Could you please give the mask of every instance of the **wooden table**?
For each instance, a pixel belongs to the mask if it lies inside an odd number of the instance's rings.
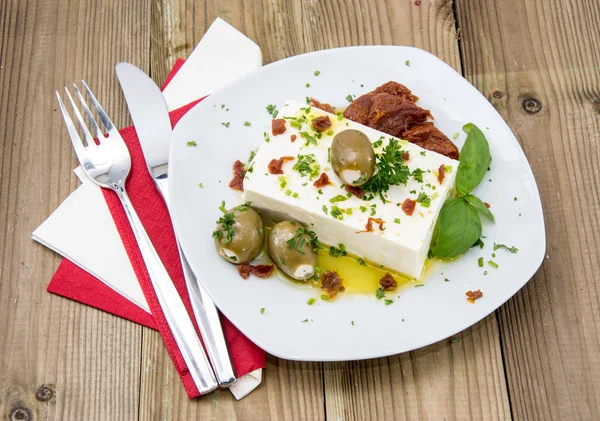
[[[600,191],[600,2],[596,0],[307,0],[303,1],[265,0],[113,0],[0,0],[0,309],[0,419],[21,420],[386,420],[415,419],[448,420],[600,420]],[[44,291],[61,258],[29,239],[31,233],[76,187],[75,158],[52,92],[82,77],[90,83],[118,126],[130,124],[112,67],[117,61],[130,61],[150,73],[156,82],[162,82],[177,57],[187,57],[217,15],[234,25],[260,45],[266,63],[314,50],[351,45],[376,44],[413,45],[432,52],[459,71],[485,95],[507,121],[518,138],[534,170],[542,198],[547,230],[547,257],[535,277],[499,310],[459,335],[460,342],[444,341],[410,353],[375,360],[341,363],[297,363],[269,357],[263,385],[238,403],[227,390],[189,401],[157,332]]]

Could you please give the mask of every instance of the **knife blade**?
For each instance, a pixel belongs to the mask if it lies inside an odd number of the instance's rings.
[[[149,171],[163,197],[168,209],[169,207],[168,180],[168,167],[170,143],[172,135],[172,128],[166,104],[161,92],[154,82],[140,69],[129,63],[119,63],[114,67],[126,100],[130,114],[132,118]],[[178,249],[184,273],[186,283],[195,318],[200,329],[205,346],[219,385],[224,388],[231,386],[235,382],[236,378],[223,332],[218,312],[212,300],[194,275],[177,241]]]

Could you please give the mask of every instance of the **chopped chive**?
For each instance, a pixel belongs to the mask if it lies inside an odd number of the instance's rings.
[[[425,156],[426,154],[426,152],[425,151],[421,151],[420,154],[420,155]]]
[[[500,267],[498,265],[498,264],[491,260],[489,260],[488,263],[491,267],[496,268]]]
[[[290,196],[292,193],[293,192],[289,189],[288,188],[285,192],[285,195]]]
[[[479,267],[483,267],[484,266],[484,262],[483,257],[479,257],[478,262]]]
[[[365,266],[366,266],[366,261],[362,258],[359,257],[357,260],[357,262],[360,264],[358,265]]]
[[[318,194],[323,194],[323,193],[322,189],[320,189],[316,192],[318,192]]]
[[[450,173],[453,171],[453,167],[451,166],[446,165],[445,168],[445,172]]]
[[[230,123],[231,122],[228,122],[224,123],[226,122],[221,122],[221,124],[227,128],[229,127]]]
[[[391,305],[394,301],[390,299],[385,299],[384,301],[386,306],[389,305]]]
[[[245,121],[244,126],[251,126],[251,123],[249,121]]]
[[[354,321],[351,321],[352,326],[356,325],[355,324]]]
[[[298,198],[299,194],[296,192],[295,191],[292,195],[293,198]]]
[[[324,294],[320,296],[321,299],[325,301],[329,301],[329,296],[326,294]]]
[[[327,131],[327,135],[332,136],[334,133],[335,132],[331,129]]]
[[[200,188],[203,188],[203,186],[204,188],[203,183],[200,182],[199,185]]]
[[[337,195],[329,199],[330,204],[331,203],[335,203],[345,201],[349,199],[345,196],[341,195]]]
[[[323,205],[322,208],[323,212],[327,215],[328,213],[328,209],[326,205]]]
[[[315,76],[319,76],[320,72],[319,70],[316,70],[314,73]]]
[[[424,286],[424,284],[417,284],[413,287],[420,287]]]
[[[453,135],[453,139],[456,140],[459,136],[459,132],[457,132]]]
[[[314,298],[310,298],[307,302],[308,305],[311,305],[315,303],[316,301],[316,299]]]
[[[410,60],[406,60],[405,63],[406,66],[410,67]]]
[[[306,83],[305,87],[306,85],[306,88],[308,88],[310,87],[310,83]]]
[[[451,281],[447,278],[444,278],[444,282],[449,282]]]
[[[361,205],[360,208],[361,212],[364,213],[368,210],[367,209],[366,207]]]
[[[265,308],[261,308],[260,311],[261,314],[264,314],[265,312]]]
[[[458,338],[453,338],[449,341],[452,343],[457,343],[461,340]]]
[[[399,218],[395,218],[394,221],[396,224],[400,224],[400,222],[401,222]]]
[[[197,146],[197,143],[194,141],[189,141],[188,143],[187,141],[187,146]]]

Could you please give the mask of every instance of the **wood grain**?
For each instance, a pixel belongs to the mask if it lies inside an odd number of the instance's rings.
[[[135,419],[138,410],[140,327],[110,315],[47,293],[45,288],[59,261],[60,257],[30,240],[31,233],[78,184],[72,170],[76,161],[52,92],[73,81],[85,78],[118,124],[126,124],[124,102],[118,94],[112,67],[115,62],[126,58],[142,64],[148,62],[147,7],[134,1],[97,4],[92,1],[31,1],[1,0],[0,5],[0,140],[0,160],[2,172],[0,183],[0,356],[0,419],[77,420]],[[134,28],[129,22],[143,22]],[[111,12],[117,6],[120,13]]]
[[[597,420],[600,416],[600,295],[598,290],[600,271],[600,196],[597,169],[600,156],[600,26],[600,4],[596,1],[525,1],[497,2],[481,0],[458,0],[457,4],[465,74],[492,102],[513,129],[530,161],[540,189],[545,216],[547,239],[547,259],[530,283],[499,311],[500,327],[513,416],[520,420]]]

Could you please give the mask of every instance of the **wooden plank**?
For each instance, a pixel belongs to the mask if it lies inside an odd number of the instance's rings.
[[[147,68],[148,56],[148,6],[139,2],[104,2],[63,0],[54,2],[2,0],[0,4],[0,158],[2,177],[0,181],[0,335],[0,419],[79,420],[136,419],[138,410],[141,328],[124,320],[47,293],[45,288],[60,260],[57,255],[30,240],[31,233],[78,184],[72,170],[77,164],[52,92],[68,83],[85,77],[117,124],[126,123],[124,102],[118,90],[112,65],[119,60],[131,60]]]
[[[600,412],[600,296],[598,289],[600,270],[600,217],[597,169],[600,156],[598,141],[600,134],[600,5],[597,1],[517,0],[497,2],[489,0],[457,0],[463,60],[466,77],[484,93],[508,122],[522,145],[535,174],[544,207],[547,238],[547,258],[534,278],[498,312],[512,410],[515,419],[542,420],[566,419],[587,420],[598,419]]]
[[[325,364],[324,388],[326,402],[323,403],[320,364],[298,364],[270,358],[264,386],[239,403],[233,405],[231,396],[224,392],[194,401],[187,400],[176,376],[166,372],[165,363],[155,363],[162,368],[148,374],[142,373],[141,419],[165,418],[170,419],[210,417],[214,419],[322,419],[324,403],[328,419],[391,419],[392,415],[410,419],[425,417],[453,419],[510,419],[496,320],[493,315],[473,328],[462,334],[463,341],[457,344],[440,343],[416,352],[390,358],[365,362]],[[457,69],[461,66],[454,26],[452,4],[448,1],[424,3],[419,8],[410,2],[378,2],[374,5],[367,2],[336,1],[332,2],[257,2],[245,1],[207,2],[206,7],[184,1],[158,0],[153,3],[152,32],[152,72],[157,82],[162,81],[176,57],[188,54],[215,16],[220,16],[240,29],[261,46],[265,63],[310,51],[347,45],[378,44],[415,45],[433,52]],[[143,365],[148,361],[163,360],[165,355],[158,337],[144,332]],[[361,385],[352,388],[357,378],[363,379]],[[406,395],[413,397],[414,402],[404,403]],[[486,370],[473,368],[473,361]],[[385,402],[384,412],[376,405]],[[308,386],[298,387],[299,379]],[[191,21],[193,29],[186,27]]]

